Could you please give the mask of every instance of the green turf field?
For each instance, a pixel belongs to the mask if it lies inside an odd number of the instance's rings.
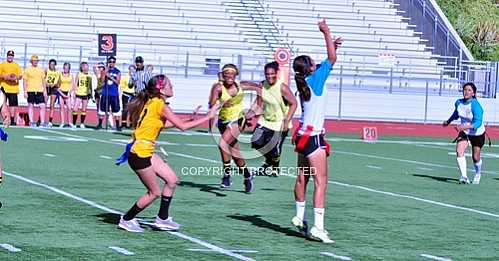
[[[0,215],[0,260],[290,260],[430,260],[431,255],[436,260],[499,260],[499,203],[498,199],[499,175],[499,147],[484,148],[482,181],[480,185],[457,185],[458,173],[450,139],[383,137],[376,144],[360,142],[357,136],[329,136],[333,141],[333,157],[329,158],[329,185],[325,224],[336,244],[327,245],[302,238],[291,226],[290,220],[295,214],[293,193],[294,179],[290,176],[256,178],[254,194],[243,194],[242,177],[235,177],[233,188],[226,190],[218,189],[219,177],[203,175],[182,175],[182,168],[220,166],[218,151],[212,138],[200,130],[184,136],[173,130],[160,136],[160,140],[171,142],[162,146],[168,153],[167,161],[177,172],[182,182],[177,188],[170,213],[183,227],[178,233],[160,232],[147,228],[145,233],[133,234],[116,228],[120,212],[126,211],[145,190],[143,186],[127,165],[116,167],[113,160],[122,152],[122,143],[128,139],[127,135],[108,132],[10,128],[8,143],[2,145],[2,159],[6,175],[4,184],[0,188],[0,199],[3,203]],[[282,166],[295,166],[296,157],[291,147],[286,145],[282,157]],[[157,202],[139,215],[145,221],[152,221],[160,205]],[[130,257],[109,248],[118,247],[129,251]],[[313,219],[310,199],[307,206],[308,221]],[[249,166],[259,166],[261,159],[249,160]],[[469,177],[473,177],[471,160],[468,156]]]

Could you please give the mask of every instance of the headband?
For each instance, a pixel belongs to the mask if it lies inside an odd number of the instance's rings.
[[[221,71],[224,72],[229,71],[233,72],[237,74],[238,73],[237,69],[230,67],[226,67],[228,68],[225,68]]]

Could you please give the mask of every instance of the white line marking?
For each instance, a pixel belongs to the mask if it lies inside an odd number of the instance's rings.
[[[72,194],[51,186],[41,183],[32,180],[21,176],[4,171],[3,173],[6,175],[28,183],[41,187],[70,198],[88,205],[105,211],[111,213],[123,215],[123,213],[112,209],[105,206]],[[165,231],[168,233],[187,240],[205,247],[213,250],[217,252],[240,260],[249,261],[254,261],[254,259],[235,253],[217,246],[210,243],[197,238],[195,238],[179,232]],[[150,225],[154,224],[150,222],[139,221],[143,224]]]
[[[375,169],[380,170],[384,169],[383,168],[378,166],[370,165],[366,165],[367,168]]]
[[[482,153],[480,154],[481,158],[499,158],[499,154],[489,153]],[[467,157],[471,157],[473,155],[470,153],[465,153],[464,155]],[[454,152],[449,152],[448,155],[451,155],[455,157],[456,155],[456,153]]]
[[[42,154],[47,157],[53,157],[51,158],[56,157],[54,154],[51,154],[45,153],[47,154]]]
[[[132,252],[120,247],[114,246],[109,246],[109,248],[115,251],[124,255],[131,256],[136,254]]]
[[[103,159],[112,159],[110,156],[102,155],[98,156]]]
[[[470,208],[463,207],[422,198],[417,197],[408,195],[404,195],[400,194],[373,189],[367,187],[338,182],[332,181],[328,181],[328,183],[346,187],[355,188],[367,191],[391,196],[411,199],[431,204],[470,212],[492,217],[499,218],[498,214],[491,213]],[[180,153],[176,153],[170,152],[170,154],[200,160],[218,164],[219,161]],[[420,164],[439,167],[448,167],[448,166],[436,164],[426,163],[409,160],[396,159],[392,159],[392,160],[404,162],[409,163]],[[355,153],[347,152],[342,152],[343,154],[359,156],[363,156],[371,158],[384,158],[379,156]],[[100,142],[114,144],[118,144],[112,142],[96,139],[91,139],[97,142]],[[49,131],[47,130],[41,130],[44,131]],[[60,133],[64,135],[64,133]]]
[[[239,250],[235,249],[237,250],[228,250],[234,253],[258,253],[258,251],[254,250]],[[209,249],[187,249],[188,251],[199,252],[213,252],[213,250]]]
[[[10,252],[16,253],[17,252],[21,252],[22,250],[11,245],[6,243],[2,243],[4,244],[0,244],[0,247],[5,249]]]
[[[428,171],[433,171],[434,169],[423,167],[418,167],[419,170]]]
[[[333,253],[329,252],[320,252],[320,254],[327,256],[332,257],[336,259],[347,261],[353,260],[350,257],[337,255]]]
[[[423,257],[439,261],[452,261],[452,259],[441,257],[425,254],[422,254],[419,256]]]

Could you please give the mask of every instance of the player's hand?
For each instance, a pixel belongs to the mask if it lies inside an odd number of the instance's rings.
[[[285,132],[289,130],[289,122],[286,118],[283,122],[283,124],[282,131]]]
[[[216,117],[219,107],[220,106],[216,105],[212,107],[211,107],[207,114],[210,119],[214,119],[212,118]]]
[[[343,41],[344,41],[342,37],[339,37],[335,39],[334,42],[335,48],[337,49],[342,45]]]
[[[328,33],[330,33],[330,30],[327,24],[325,19],[321,20],[323,21],[318,22],[318,26],[320,31],[325,34]]]
[[[12,81],[16,81],[17,79],[17,78],[16,74],[12,73],[14,74],[10,74],[8,78],[10,78],[8,80]]]
[[[447,127],[449,124],[450,123],[446,120],[444,121],[443,121],[442,125],[443,127]]]

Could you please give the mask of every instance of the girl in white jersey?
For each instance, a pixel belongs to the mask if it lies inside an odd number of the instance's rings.
[[[461,124],[455,127],[455,128],[458,133],[456,148],[457,163],[461,174],[459,181],[462,184],[469,184],[470,182],[467,176],[466,165],[466,160],[464,153],[469,142],[472,146],[472,156],[476,173],[473,180],[473,184],[480,184],[482,160],[480,159],[481,149],[485,142],[485,128],[482,120],[483,118],[483,109],[482,107],[476,98],[476,86],[470,82],[463,85],[463,99],[458,99],[455,103],[455,108],[453,113],[449,119],[443,122],[444,127],[448,126],[453,121],[459,119],[461,120]]]
[[[329,28],[324,19],[317,24],[325,39],[328,58],[321,63],[320,67],[315,64],[314,60],[309,57],[304,55],[296,57],[293,64],[293,68],[295,72],[295,79],[301,103],[302,113],[300,124],[293,138],[298,154],[298,164],[299,170],[294,190],[296,205],[296,216],[292,218],[292,223],[299,229],[302,234],[307,235],[314,239],[327,243],[335,243],[329,237],[328,233],[324,227],[325,202],[328,176],[327,157],[329,153],[329,146],[324,138],[324,118],[327,93],[327,89],[325,83],[334,63],[337,59],[336,52],[337,47],[342,43],[342,39],[339,38],[333,41]],[[308,228],[305,219],[305,207],[306,203],[305,198],[307,184],[311,175],[314,175],[314,191],[313,195],[314,217],[314,225],[308,234]]]

